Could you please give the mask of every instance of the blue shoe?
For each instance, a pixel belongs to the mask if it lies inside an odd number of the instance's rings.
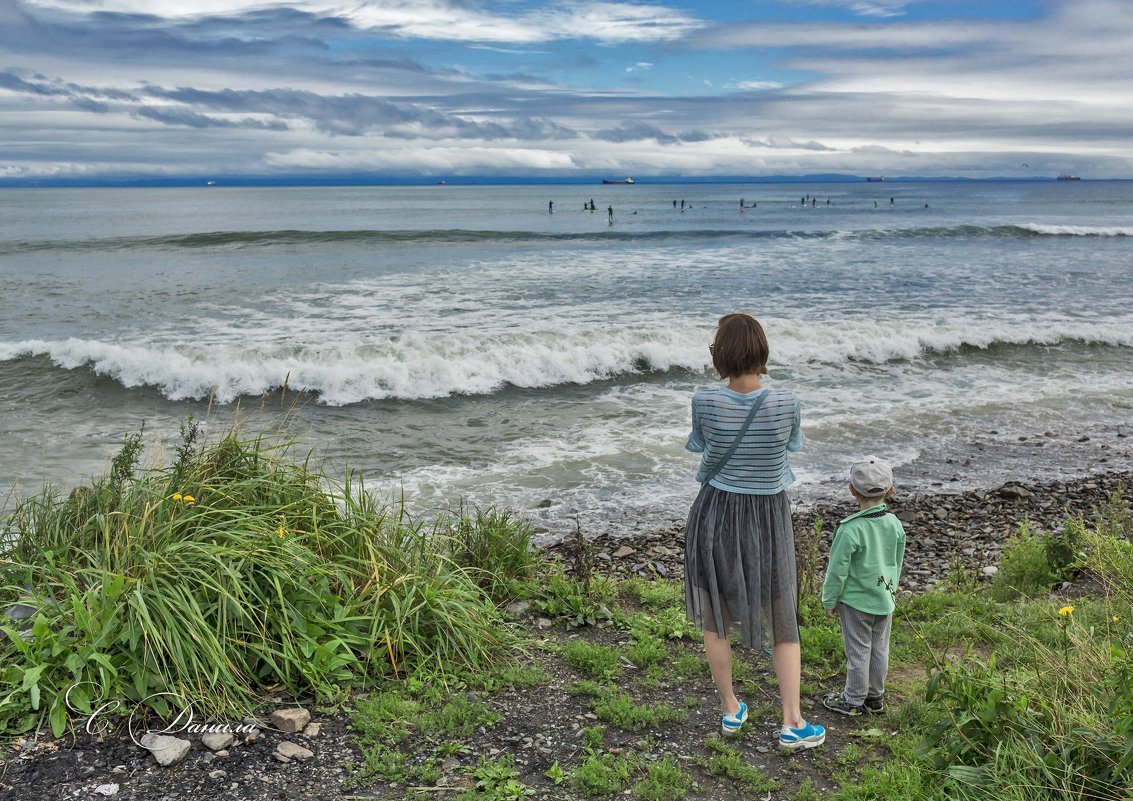
[[[791,728],[784,726],[781,730],[779,737],[779,744],[781,748],[791,751],[813,748],[823,744],[825,740],[825,730],[822,726],[811,723],[805,723],[801,728]]]
[[[722,731],[724,735],[732,736],[738,732],[748,716],[748,708],[745,702],[739,701],[739,710],[733,714],[722,714]]]

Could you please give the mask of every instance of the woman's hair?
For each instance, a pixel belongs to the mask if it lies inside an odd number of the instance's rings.
[[[711,349],[713,365],[722,378],[733,378],[749,373],[764,374],[769,356],[769,349],[763,328],[755,318],[745,313],[732,313],[722,317],[719,321],[714,341]]]

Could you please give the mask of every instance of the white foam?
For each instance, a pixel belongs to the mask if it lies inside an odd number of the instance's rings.
[[[1042,234],[1052,235],[1114,237],[1133,236],[1133,227],[1123,226],[1103,226],[1063,225],[1031,223],[1019,224],[1020,228]]]
[[[43,355],[63,369],[88,368],[128,387],[153,386],[171,400],[209,397],[225,404],[242,395],[257,396],[283,386],[317,392],[320,403],[339,405],[387,398],[422,399],[464,394],[489,394],[507,385],[528,388],[590,383],[648,370],[709,370],[710,363],[706,345],[712,330],[690,320],[659,314],[643,315],[633,324],[598,324],[572,316],[553,314],[540,320],[517,318],[494,330],[473,315],[445,333],[421,328],[392,334],[359,336],[357,320],[296,327],[290,339],[278,321],[254,340],[243,330],[215,326],[186,345],[165,333],[134,341],[116,342],[76,338],[0,343],[0,360]],[[872,320],[812,321],[770,318],[765,320],[773,346],[772,370],[789,368],[801,379],[823,383],[859,363],[878,365],[954,352],[963,347],[1081,342],[1133,348],[1133,325],[1128,321],[952,320],[946,324],[913,320],[876,322]]]

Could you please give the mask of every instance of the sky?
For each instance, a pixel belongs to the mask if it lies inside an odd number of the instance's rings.
[[[224,178],[398,177],[431,181],[469,176],[576,177],[773,176],[823,174],[1028,178],[1070,173],[1089,178],[1133,178],[1133,0],[609,0],[0,0],[0,181]]]

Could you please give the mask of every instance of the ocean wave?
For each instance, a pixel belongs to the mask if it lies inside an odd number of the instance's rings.
[[[316,393],[320,402],[335,406],[386,398],[423,399],[492,393],[506,386],[536,388],[567,384],[584,384],[632,373],[704,368],[700,344],[694,349],[679,335],[613,338],[601,330],[567,337],[550,331],[538,334],[436,337],[416,334],[404,336],[396,342],[329,345],[239,347],[228,345],[199,348],[169,345],[122,344],[74,338],[58,341],[35,340],[0,344],[0,362],[43,356],[64,370],[85,369],[113,378],[126,388],[153,386],[171,400],[212,398],[224,404],[242,396],[258,396],[286,386]]]
[[[613,230],[569,232],[545,232],[513,230],[430,229],[424,230],[312,230],[222,231],[167,235],[0,242],[0,254],[48,250],[71,251],[111,251],[141,249],[209,249],[357,243],[365,245],[398,244],[429,244],[553,242],[630,242],[655,243],[664,241],[802,239],[932,239],[1000,237],[1026,238],[1040,236],[1069,237],[1133,237],[1133,227],[1037,224],[1026,223],[1015,225],[964,225],[821,230],[771,229],[695,229],[631,231]]]
[[[224,404],[242,396],[258,396],[286,386],[314,393],[321,403],[336,406],[381,399],[423,399],[494,393],[507,387],[538,388],[603,381],[636,374],[678,372],[700,374],[711,369],[705,346],[707,332],[700,326],[674,321],[637,326],[608,326],[528,332],[409,333],[383,341],[345,341],[344,336],[322,334],[319,341],[286,345],[277,340],[194,346],[173,343],[113,342],[77,338],[0,343],[0,363],[42,357],[63,370],[89,369],[128,388],[152,387],[171,400],[212,398]],[[795,372],[830,377],[857,364],[882,365],[986,350],[994,357],[995,349],[1062,346],[1133,348],[1133,326],[1120,322],[956,321],[946,326],[911,321],[879,323],[853,319],[837,324],[768,318],[764,321],[773,345],[771,370],[787,368]],[[1002,358],[1016,362],[1021,355],[1013,351]]]

